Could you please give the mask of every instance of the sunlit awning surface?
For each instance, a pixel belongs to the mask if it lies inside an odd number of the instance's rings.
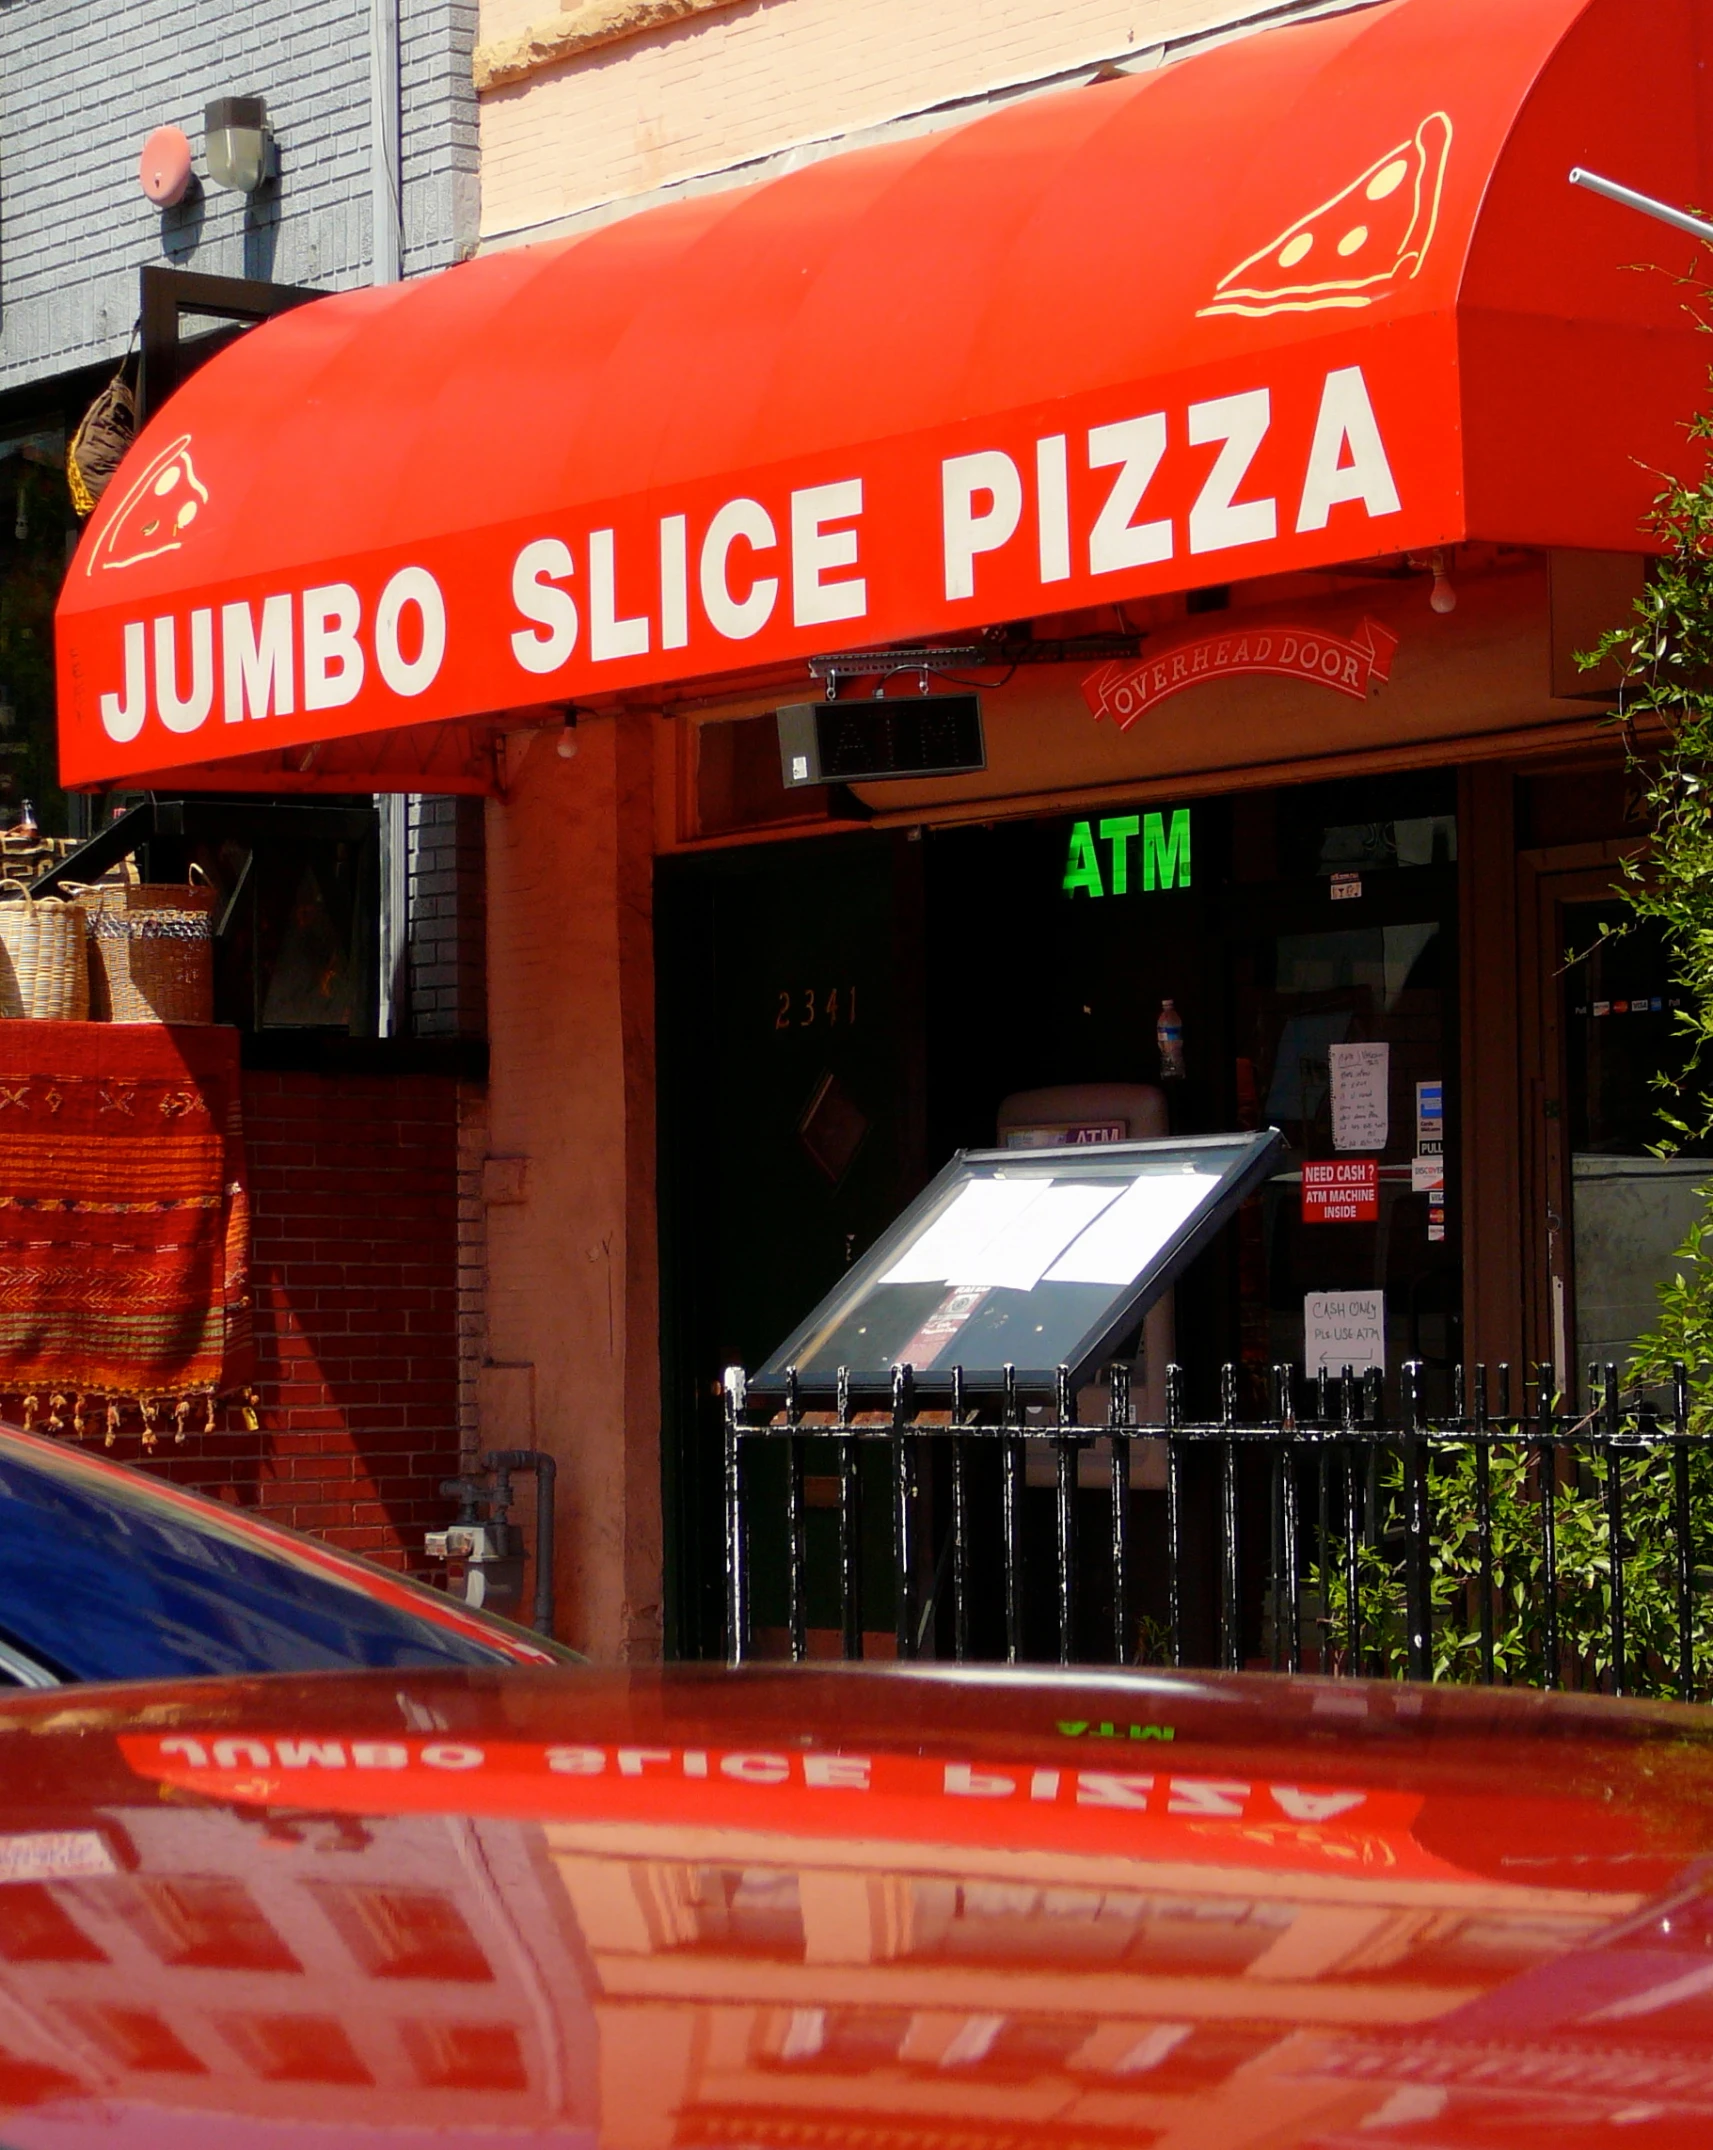
[[[260,326],[202,369],[152,420],[89,525],[58,612],[64,778],[481,789],[492,714],[615,690],[657,690],[893,639],[952,634],[1094,604],[1463,540],[1634,550],[1657,467],[1678,459],[1706,364],[1676,283],[1694,243],[1566,185],[1581,163],[1673,200],[1713,199],[1704,161],[1713,6],[1698,0],[1390,0],[1333,17],[1254,33],[1150,73],[1020,102],[975,121],[390,287],[333,297]]]

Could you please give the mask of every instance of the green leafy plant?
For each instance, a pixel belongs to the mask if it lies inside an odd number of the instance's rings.
[[[1665,479],[1653,505],[1652,524],[1663,546],[1630,619],[1579,660],[1586,670],[1611,661],[1620,676],[1618,719],[1649,832],[1638,852],[1624,861],[1620,889],[1632,921],[1655,924],[1664,939],[1680,1002],[1674,1018],[1684,1049],[1681,1066],[1657,1076],[1662,1155],[1713,1138],[1713,780],[1713,467],[1704,451],[1713,440],[1713,411],[1691,421],[1687,437],[1703,450],[1699,477]],[[1643,1388],[1669,1382],[1674,1360],[1689,1366],[1692,1425],[1713,1434],[1713,1206],[1708,1206],[1679,1249],[1677,1274],[1660,1290],[1660,1320],[1635,1348],[1629,1370],[1631,1382]]]
[[[1678,1666],[1677,1490],[1671,1452],[1663,1446],[1619,1454],[1626,1643],[1624,1685],[1632,1693],[1675,1695]],[[1500,1442],[1489,1449],[1488,1509],[1491,1531],[1491,1615],[1495,1677],[1514,1684],[1542,1686],[1547,1674],[1546,1532],[1539,1450]],[[1593,1691],[1614,1685],[1611,1640],[1612,1566],[1604,1463],[1560,1451],[1551,1488],[1556,1553],[1557,1677],[1563,1686]],[[1345,1540],[1331,1540],[1326,1561],[1308,1568],[1308,1590],[1321,1606],[1321,1656],[1328,1668],[1403,1678],[1407,1664],[1402,1467],[1394,1452],[1379,1472],[1380,1506],[1358,1548],[1358,1596],[1362,1617],[1363,1665],[1348,1662],[1349,1611]],[[1427,1474],[1432,1671],[1438,1680],[1473,1681],[1483,1678],[1478,1463],[1473,1443],[1437,1445]],[[1689,1499],[1692,1543],[1713,1544],[1713,1448],[1689,1452]],[[1706,1594],[1713,1575],[1696,1572],[1691,1637],[1697,1691],[1713,1687],[1713,1613]]]

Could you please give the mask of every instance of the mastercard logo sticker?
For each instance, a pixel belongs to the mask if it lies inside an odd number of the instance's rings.
[[[1412,137],[1388,150],[1337,194],[1292,224],[1223,277],[1201,314],[1258,317],[1279,313],[1367,307],[1421,271],[1434,237],[1453,132],[1450,116],[1440,110],[1423,119]]]

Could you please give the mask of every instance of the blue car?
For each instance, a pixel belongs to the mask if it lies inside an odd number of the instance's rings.
[[[0,1684],[38,1689],[73,1682],[211,1676],[324,1669],[542,1666],[573,1661],[572,1653],[363,1559],[77,1448],[0,1426]]]

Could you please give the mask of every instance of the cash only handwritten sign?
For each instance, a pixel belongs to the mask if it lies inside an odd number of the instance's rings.
[[[1385,1369],[1385,1296],[1383,1290],[1350,1290],[1306,1294],[1304,1302],[1305,1345],[1304,1368],[1310,1378],[1322,1372],[1336,1377],[1348,1369],[1356,1373]]]

